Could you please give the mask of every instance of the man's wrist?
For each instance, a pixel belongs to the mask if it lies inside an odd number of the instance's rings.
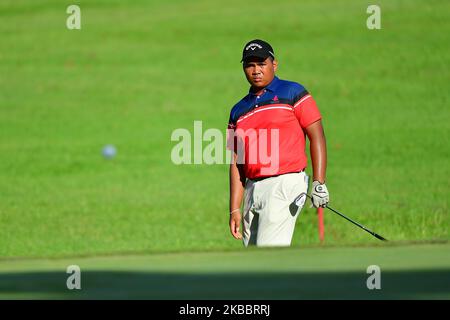
[[[230,211],[230,215],[234,213],[235,212],[240,212],[240,208],[236,208],[236,209]]]

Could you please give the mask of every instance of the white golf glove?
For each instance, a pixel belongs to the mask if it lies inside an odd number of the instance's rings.
[[[313,181],[312,186],[311,198],[313,206],[316,208],[322,207],[323,209],[328,204],[329,200],[329,194],[327,188],[325,184],[322,184],[318,181]]]

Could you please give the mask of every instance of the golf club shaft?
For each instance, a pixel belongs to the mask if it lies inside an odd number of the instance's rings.
[[[364,230],[377,238],[384,241],[388,241],[383,237],[370,230],[364,226],[355,221],[352,220],[336,210],[328,206],[325,207],[329,209],[339,215],[345,219],[351,222]]]
[[[326,208],[337,214],[347,220],[364,230],[372,235],[378,239],[383,241],[387,241],[388,240],[383,237],[370,230],[364,226],[355,221],[354,221],[343,214],[332,208],[327,205]],[[307,196],[311,199],[312,199],[308,194]]]

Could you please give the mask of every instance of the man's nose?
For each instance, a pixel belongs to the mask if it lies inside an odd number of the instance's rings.
[[[260,69],[257,65],[255,68],[254,66],[252,73],[255,74],[259,74],[261,70]]]

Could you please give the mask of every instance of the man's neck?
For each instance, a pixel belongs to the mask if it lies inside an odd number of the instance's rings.
[[[252,87],[251,90],[251,91],[254,95],[259,96],[262,94],[263,94],[265,87],[259,88]]]

